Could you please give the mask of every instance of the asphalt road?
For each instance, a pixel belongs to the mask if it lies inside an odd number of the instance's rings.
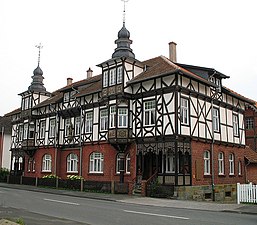
[[[253,215],[197,210],[150,206],[124,203],[91,199],[59,195],[37,192],[27,191],[15,189],[0,188],[0,218],[23,218],[27,225],[55,224],[53,225],[66,224],[79,225],[79,224],[102,225],[165,225],[169,224],[180,225],[241,225],[257,225],[257,216]]]

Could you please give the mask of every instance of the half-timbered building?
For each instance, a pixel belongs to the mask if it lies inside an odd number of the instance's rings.
[[[22,172],[24,176],[41,177],[47,174],[54,174],[65,179],[69,174],[77,174],[87,180],[128,182],[132,184],[146,183],[153,180],[157,181],[161,184],[169,184],[176,187],[183,186],[196,186],[207,185],[232,184],[245,181],[244,164],[245,132],[244,120],[245,104],[249,100],[233,92],[222,85],[224,79],[229,77],[211,68],[181,64],[176,62],[176,45],[173,41],[169,44],[170,52],[170,57],[160,56],[144,61],[137,60],[131,48],[130,32],[126,29],[124,22],[116,41],[117,47],[109,60],[98,64],[102,71],[100,75],[93,76],[91,68],[87,72],[87,77],[83,80],[73,83],[71,78],[67,78],[67,85],[52,93],[46,91],[43,84],[43,73],[39,66],[35,69],[32,83],[28,90],[20,94],[22,99],[20,111],[13,114],[12,141],[12,171]]]

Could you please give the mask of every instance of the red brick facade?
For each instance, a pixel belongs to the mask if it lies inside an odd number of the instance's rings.
[[[245,124],[246,126],[245,132],[246,140],[246,145],[247,145],[252,149],[255,151],[257,151],[257,111],[250,107],[248,107],[245,112],[245,120],[246,122],[248,118],[249,119],[253,120],[253,127],[249,129],[247,126],[247,124]]]
[[[213,159],[214,166],[214,184],[234,184],[238,182],[243,183],[245,182],[244,161],[244,148],[240,147],[233,147],[213,144],[214,160]],[[191,145],[192,149],[192,186],[201,185],[212,185],[212,175],[204,175],[204,153],[207,149],[211,154],[211,143],[206,143],[202,142],[192,141]],[[222,151],[224,154],[224,175],[218,175],[218,155]],[[234,175],[229,175],[229,156],[230,152],[234,154]],[[239,170],[238,165],[240,160],[241,164],[241,175],[238,174]],[[210,168],[212,168],[212,160],[210,160]]]
[[[57,176],[64,179],[69,175],[80,175],[80,154],[83,157],[81,162],[82,168],[81,176],[86,180],[97,181],[119,181],[120,175],[116,171],[116,160],[118,152],[112,145],[106,143],[104,144],[96,144],[83,146],[81,154],[79,148],[71,149],[60,149],[56,150],[55,148],[40,149],[36,151],[34,157],[36,168],[35,166],[35,171],[28,171],[28,166],[29,158],[30,157],[26,156],[25,163],[25,170],[24,175],[31,177],[42,177],[49,174],[55,174],[55,170]],[[130,173],[125,173],[124,177],[124,181],[127,182],[131,181],[135,177],[136,159],[135,144],[131,144],[127,149],[125,153],[125,159],[128,153],[130,153]],[[103,154],[104,159],[103,173],[90,173],[90,155],[94,152],[98,152]],[[72,153],[78,155],[78,172],[73,172],[71,173],[67,172],[67,156]],[[42,172],[42,166],[43,158],[45,154],[51,155],[51,172]],[[57,160],[55,160],[56,153],[57,151]],[[56,170],[55,167],[55,161],[56,163]]]

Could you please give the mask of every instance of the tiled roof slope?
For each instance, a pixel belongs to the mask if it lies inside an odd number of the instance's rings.
[[[245,152],[245,158],[251,163],[257,163],[257,152],[256,152],[247,146],[246,145]]]
[[[159,56],[142,62],[146,66],[146,70],[144,71],[140,74],[135,77],[130,81],[127,83],[135,83],[140,81],[147,80],[152,78],[161,76],[167,74],[171,74],[177,72],[183,73],[184,74],[194,79],[199,80],[210,85],[214,85],[208,81],[209,80],[204,79],[196,74],[177,65],[164,56]]]

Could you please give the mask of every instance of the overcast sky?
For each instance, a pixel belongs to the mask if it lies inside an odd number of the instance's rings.
[[[41,61],[40,66],[44,73],[44,84],[47,91],[51,92],[66,85],[66,77],[72,77],[74,82],[86,78],[86,72],[90,66],[97,76],[101,71],[96,65],[110,58],[116,47],[114,42],[117,38],[117,34],[122,26],[123,14],[123,2],[119,0],[0,0],[0,7],[0,103],[0,116],[20,107],[20,93],[27,90],[32,80],[33,71],[37,66],[38,50],[35,46],[42,42]],[[171,40],[177,43],[177,61],[180,63],[213,68],[231,77],[222,83],[229,88],[249,98],[257,100],[257,0],[134,0],[130,0],[126,5],[126,27],[130,32],[133,43],[131,47],[137,59],[141,61],[162,55],[168,56],[168,44]]]

